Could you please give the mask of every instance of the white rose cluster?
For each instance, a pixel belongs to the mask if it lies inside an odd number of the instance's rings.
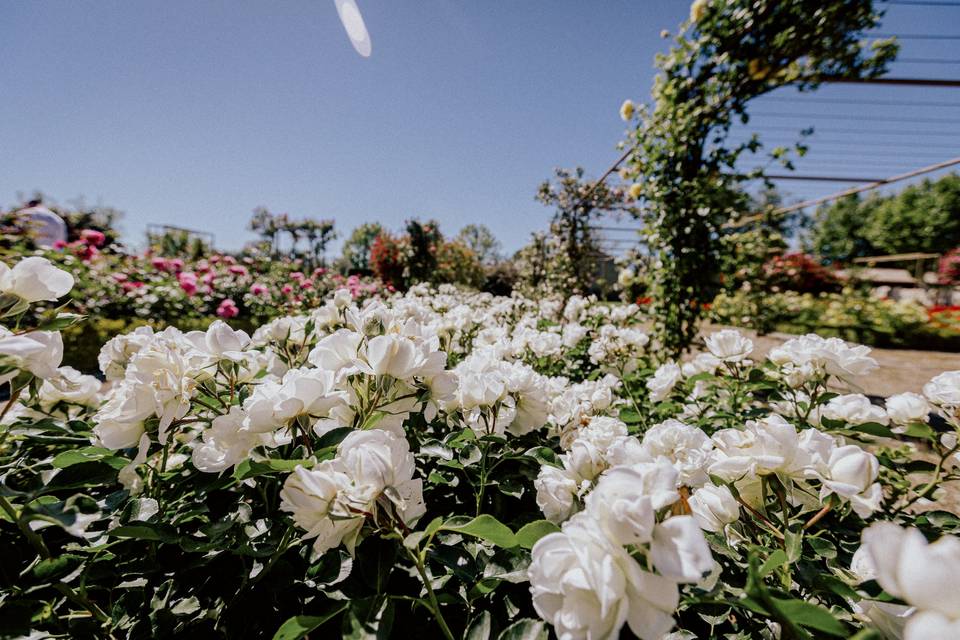
[[[285,482],[281,495],[283,510],[290,512],[296,524],[306,532],[305,539],[314,539],[313,548],[317,555],[343,544],[353,554],[364,525],[369,520],[377,526],[390,526],[393,522],[412,527],[425,511],[422,492],[422,480],[414,477],[416,463],[405,438],[380,429],[351,432],[338,446],[336,457],[319,463],[311,469],[298,466]]]

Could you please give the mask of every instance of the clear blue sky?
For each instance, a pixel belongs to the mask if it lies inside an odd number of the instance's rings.
[[[80,196],[127,211],[122,230],[130,241],[139,243],[146,223],[163,223],[214,231],[220,248],[237,248],[252,237],[245,229],[251,210],[259,205],[295,216],[334,217],[342,234],[361,222],[375,220],[395,229],[411,216],[436,217],[448,235],[470,222],[486,223],[510,251],[524,244],[530,231],[544,227],[550,212],[532,199],[537,186],[557,166],[581,165],[596,176],[612,161],[625,127],[616,114],[623,98],[646,99],[653,78],[652,56],[667,46],[659,31],[674,28],[688,13],[687,1],[550,1],[358,0],[373,42],[373,56],[364,60],[351,49],[331,0],[269,2],[232,0],[96,1],[0,0],[0,204],[15,205],[18,192],[41,190],[62,204]],[[774,115],[799,113],[874,118],[960,119],[960,108],[795,102],[758,103],[756,124],[797,129],[812,122],[829,129],[872,127],[883,134],[818,134],[802,172],[881,176],[958,154],[957,126],[934,123],[862,122]],[[884,32],[956,34],[960,31],[960,8],[890,6]],[[902,90],[834,86],[818,95],[825,98],[937,101],[960,104],[960,89]],[[904,57],[960,59],[956,41],[904,41]],[[898,76],[959,77],[959,64],[902,63],[893,68]],[[785,183],[786,190],[798,197],[827,193],[845,185]],[[891,130],[931,132],[927,137],[889,134]],[[771,140],[787,139],[790,133],[773,128]],[[816,140],[828,140],[819,156]]]

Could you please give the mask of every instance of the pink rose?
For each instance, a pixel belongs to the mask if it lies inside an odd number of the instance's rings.
[[[232,299],[228,298],[222,301],[218,307],[217,312],[216,312],[219,317],[227,319],[233,318],[239,315],[239,310],[235,303]]]
[[[255,283],[250,287],[250,292],[252,295],[259,296],[267,294],[268,290],[267,286],[261,283]]]
[[[99,247],[103,246],[106,241],[106,237],[104,233],[100,231],[92,229],[83,229],[80,233],[81,240],[88,245]]]

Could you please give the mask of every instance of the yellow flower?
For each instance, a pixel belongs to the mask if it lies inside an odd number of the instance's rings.
[[[621,118],[625,121],[629,121],[633,117],[635,110],[635,106],[633,102],[629,99],[624,101],[620,109],[620,114]]]
[[[748,73],[751,79],[757,81],[762,81],[769,75],[770,69],[767,65],[758,59],[751,59],[748,64]]]
[[[697,23],[702,18],[706,10],[709,0],[695,0],[690,7],[690,22]]]
[[[642,185],[638,183],[634,183],[629,187],[628,193],[631,199],[635,200],[639,198],[642,192]]]

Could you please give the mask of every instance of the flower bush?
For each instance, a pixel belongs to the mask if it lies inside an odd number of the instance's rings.
[[[756,363],[751,340],[730,329],[707,336],[705,352],[686,362],[658,362],[633,305],[611,307],[585,297],[535,300],[417,286],[405,293],[359,301],[340,289],[305,314],[279,317],[248,334],[219,319],[205,331],[139,329],[110,338],[98,356],[105,383],[62,366],[60,330],[79,318],[35,307],[66,295],[73,278],[44,260],[28,259],[0,273],[0,312],[11,326],[0,334],[0,374],[12,391],[0,414],[0,612],[7,635],[90,637],[200,636],[300,638],[312,633],[349,637],[543,638],[690,637],[768,638],[869,637],[871,628],[910,639],[955,636],[960,607],[950,588],[958,559],[960,517],[935,508],[944,484],[960,479],[960,370],[937,375],[920,394],[895,395],[882,406],[845,389],[845,380],[877,369],[869,348],[811,334],[792,339]]]
[[[710,308],[709,317],[713,322],[766,329],[775,329],[792,333],[811,331],[880,346],[953,350],[960,346],[960,324],[954,321],[949,308],[936,308],[929,310],[918,302],[907,300],[898,301],[870,296],[848,288],[841,293],[812,294],[787,291],[755,296],[746,291],[718,294]]]

